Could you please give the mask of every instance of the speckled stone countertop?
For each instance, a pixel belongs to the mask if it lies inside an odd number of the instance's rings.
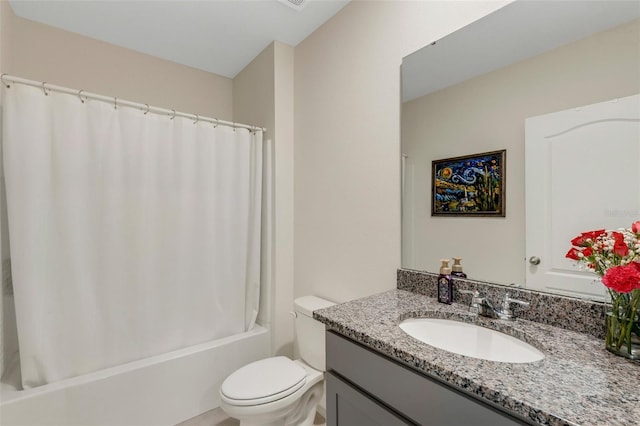
[[[336,332],[420,371],[441,379],[482,399],[490,401],[535,423],[545,425],[620,426],[640,425],[640,363],[616,356],[605,350],[603,340],[590,335],[521,319],[511,322],[470,315],[466,305],[456,303],[449,305],[438,303],[435,298],[403,290],[390,291],[315,311],[313,316]],[[523,364],[503,363],[483,360],[459,355],[432,347],[411,337],[397,326],[401,321],[412,317],[450,318],[467,322],[472,322],[513,335],[533,345],[545,354],[544,360]]]

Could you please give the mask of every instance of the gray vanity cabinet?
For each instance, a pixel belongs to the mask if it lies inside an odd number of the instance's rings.
[[[431,378],[329,330],[326,334],[327,388],[327,426],[411,425],[415,424],[427,426],[507,426],[532,424],[503,412],[468,395],[459,390]]]

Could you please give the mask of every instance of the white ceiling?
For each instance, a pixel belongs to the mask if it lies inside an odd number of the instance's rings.
[[[277,0],[59,0],[9,0],[14,13],[18,16],[175,62],[227,77],[232,78],[274,40],[295,46],[345,6],[350,0],[306,0],[298,11]]]
[[[403,100],[405,102],[528,58],[640,17],[640,0],[528,1],[520,0],[509,4],[489,15],[404,58],[402,66]]]

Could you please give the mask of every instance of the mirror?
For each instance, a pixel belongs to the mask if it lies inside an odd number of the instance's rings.
[[[404,268],[437,272],[441,258],[463,257],[464,271],[469,278],[503,284],[526,285],[527,273],[537,266],[528,261],[525,211],[525,186],[536,183],[525,182],[525,167],[533,167],[525,157],[525,122],[528,118],[640,94],[640,3],[633,1],[553,1],[547,2],[518,0],[404,58],[402,68],[401,150],[402,154],[402,264]],[[436,217],[431,215],[431,161],[499,150],[506,149],[505,196],[506,217]],[[593,229],[627,227],[640,217],[640,205],[633,208],[611,205],[606,223],[594,222]],[[603,170],[607,179],[611,179],[611,170]],[[564,253],[571,246],[568,237]],[[638,166],[633,179],[639,180]],[[543,263],[550,260],[541,256]]]

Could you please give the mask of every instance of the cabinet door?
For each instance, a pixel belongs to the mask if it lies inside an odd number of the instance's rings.
[[[405,426],[415,424],[403,419],[399,416],[390,411],[365,394],[356,389],[330,372],[325,375],[326,380],[327,410],[327,426]]]

